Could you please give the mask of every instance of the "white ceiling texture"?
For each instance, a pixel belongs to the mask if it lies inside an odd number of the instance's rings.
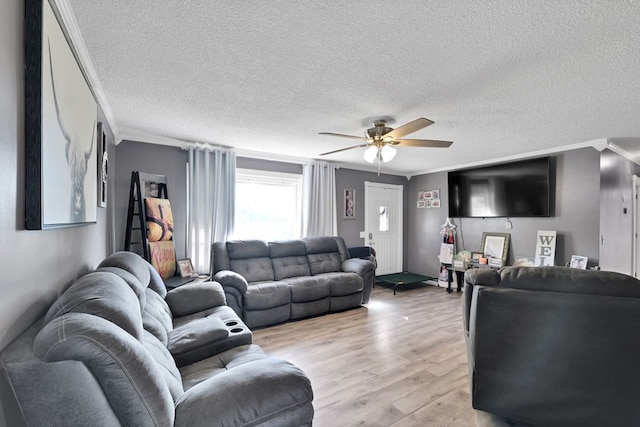
[[[244,1],[174,0],[56,0],[79,51],[88,53],[88,72],[119,139],[172,144],[196,142],[237,148],[238,153],[276,159],[319,158],[320,153],[358,144],[353,140],[317,135],[325,131],[361,136],[374,119],[385,118],[393,128],[423,116],[436,123],[407,137],[454,141],[450,148],[399,147],[397,157],[382,166],[382,172],[406,176],[540,154],[609,143],[635,161],[640,163],[640,2],[616,0],[472,0],[454,1],[430,0],[313,1],[255,0]],[[363,147],[322,158],[342,166],[366,170],[378,168],[363,161]]]

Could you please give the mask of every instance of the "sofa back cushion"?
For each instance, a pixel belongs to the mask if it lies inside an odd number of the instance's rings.
[[[58,317],[71,312],[91,314],[105,319],[115,324],[139,340],[143,337],[142,319],[140,308],[140,302],[131,288],[123,279],[112,273],[105,271],[97,271],[85,275],[74,282],[51,306],[45,316],[44,322],[47,323]]]
[[[311,275],[307,258],[305,245],[302,240],[293,240],[289,241],[269,242],[269,248],[275,280],[281,280],[287,278]]]
[[[167,335],[173,328],[173,317],[170,309],[166,301],[151,289],[147,288],[146,291],[146,297],[147,303],[144,308],[142,315],[142,317],[144,324],[144,329],[150,332],[162,342],[166,344],[167,342]]]
[[[142,343],[108,320],[84,313],[69,313],[56,318],[45,325],[35,338],[33,348],[36,355],[45,362],[55,362],[69,360],[81,361],[91,370],[101,386],[110,404],[120,420],[127,425],[144,426],[172,426],[174,421],[174,402],[162,370]]]
[[[576,269],[565,267],[506,267],[500,270],[499,286],[518,289],[546,291],[593,295],[621,297],[640,297],[640,280],[621,273],[598,271]]]
[[[331,237],[309,237],[304,239],[306,253],[311,275],[315,275],[325,273],[342,271],[342,257],[339,251],[337,242]]]
[[[230,241],[226,243],[227,252],[229,260],[230,269],[235,272],[243,276],[248,282],[267,281],[274,281],[274,275],[269,252],[269,248],[266,242],[259,240],[249,240],[245,241]]]
[[[108,257],[101,262],[98,267],[115,267],[120,268],[134,275],[144,287],[148,286],[150,280],[150,276],[148,262],[138,255],[132,252],[121,251],[113,254]]]

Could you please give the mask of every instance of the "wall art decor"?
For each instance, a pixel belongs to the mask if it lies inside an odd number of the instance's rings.
[[[25,6],[25,123],[26,127],[25,166],[25,225],[27,229],[41,229],[89,224],[96,222],[98,201],[97,170],[97,104],[85,77],[61,25],[48,0],[27,0]]]
[[[344,202],[343,215],[343,219],[356,219],[356,198],[354,189],[344,189]]]
[[[555,231],[541,230],[537,232],[535,256],[535,266],[553,266],[555,262],[555,256],[557,232]]]
[[[97,171],[98,207],[107,207],[108,176],[108,158],[106,134],[103,128],[102,122],[98,122],[97,136],[98,140]]]

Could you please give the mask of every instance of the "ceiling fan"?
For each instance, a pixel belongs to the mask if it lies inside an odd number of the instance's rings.
[[[426,127],[435,122],[425,118],[420,118],[394,129],[386,126],[386,120],[377,120],[373,122],[373,127],[366,130],[364,137],[341,134],[329,132],[320,132],[321,135],[327,135],[360,140],[364,141],[364,143],[357,145],[320,154],[320,156],[328,155],[356,148],[361,148],[368,147],[364,154],[364,158],[367,162],[372,163],[377,159],[378,161],[378,168],[380,171],[380,162],[389,162],[396,154],[395,146],[422,147],[448,147],[453,143],[450,141],[428,140],[418,139],[400,139],[403,137]]]

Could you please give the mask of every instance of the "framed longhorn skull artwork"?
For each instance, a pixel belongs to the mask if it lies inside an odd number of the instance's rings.
[[[96,183],[99,143],[97,120],[97,104],[80,65],[54,10],[48,0],[27,0],[25,6],[25,121],[26,128],[25,167],[25,225],[27,229],[40,229],[90,224],[96,222],[98,201],[98,187]]]

